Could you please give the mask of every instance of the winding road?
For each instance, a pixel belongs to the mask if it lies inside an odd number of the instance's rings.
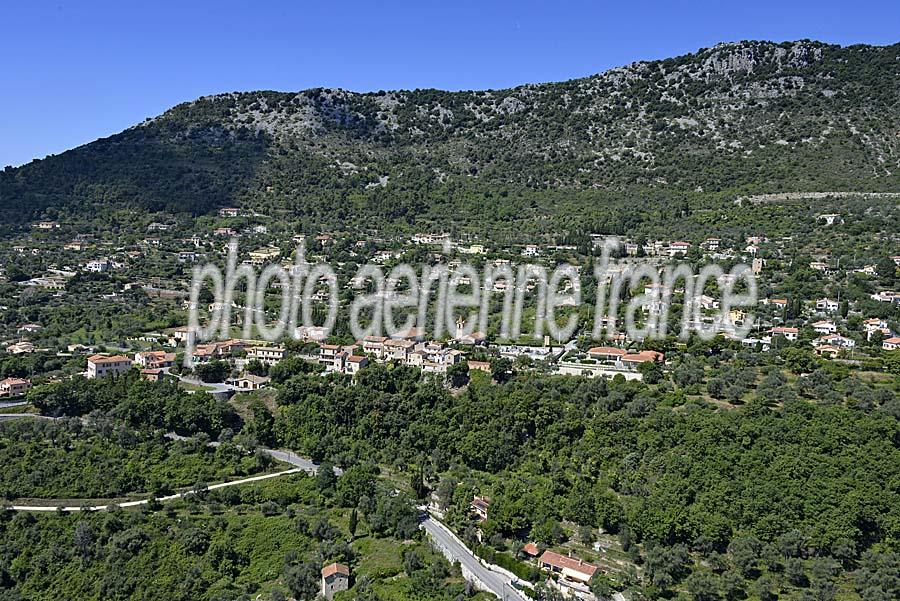
[[[107,509],[110,505],[76,506],[41,506],[13,505],[9,509],[18,511],[45,512],[52,512],[60,510],[68,512],[85,511],[98,511]],[[251,477],[233,481],[210,485],[204,490],[212,490],[254,482],[304,471],[300,467],[279,472]],[[128,501],[114,504],[114,506],[125,508],[134,507],[148,504],[151,499],[141,499],[143,500]],[[193,494],[197,491],[192,490],[157,498],[161,502],[176,500]]]
[[[446,526],[428,514],[421,523],[421,527],[445,553],[451,561],[458,561],[465,572],[472,574],[480,581],[481,585],[502,600],[529,601],[528,597],[511,584],[522,581],[501,571],[495,567],[485,563],[473,554],[455,534]]]
[[[511,585],[519,579],[497,567],[485,563],[477,557],[464,544],[448,527],[425,512],[421,527],[445,553],[451,561],[459,562],[465,572],[474,576],[480,582],[480,588],[485,588],[502,600],[528,601],[528,597]],[[275,459],[293,466],[292,469],[209,485],[205,490],[213,490],[250,483],[303,472],[312,475],[317,473],[319,465],[310,459],[298,455],[289,450],[269,449],[261,449]],[[48,504],[44,505],[11,505],[8,509],[26,512],[56,512],[103,511],[111,507],[130,508],[150,504],[151,498],[102,505],[65,506]],[[190,490],[157,498],[156,501],[163,503],[196,494],[196,490]],[[335,474],[339,476],[343,473],[339,467],[333,467]],[[170,438],[183,438],[173,434],[169,434]],[[46,502],[53,503],[53,499]]]
[[[301,457],[290,451],[270,449],[261,449],[277,460],[296,466],[292,469],[209,485],[205,490],[213,490],[250,483],[302,472],[312,475],[316,474],[318,470],[318,464],[309,459]],[[38,512],[51,512],[60,510],[68,512],[105,510],[111,505],[62,506],[56,505],[12,505],[7,508],[17,511]],[[157,498],[158,502],[166,502],[182,498],[197,493],[193,490],[178,493]],[[111,504],[123,508],[135,507],[148,504],[151,499],[143,499]],[[343,473],[340,468],[334,467],[334,472],[338,477]],[[53,499],[46,502],[52,503]]]

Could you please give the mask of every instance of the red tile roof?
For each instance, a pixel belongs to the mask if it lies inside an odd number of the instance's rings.
[[[527,554],[534,557],[538,555],[539,551],[537,545],[534,543],[528,543],[523,546],[522,551]]]
[[[637,353],[624,355],[621,360],[624,362],[640,363],[654,361],[662,361],[664,358],[664,354],[653,350],[645,350]]]
[[[332,563],[321,570],[322,578],[328,578],[336,574],[340,574],[349,577],[350,573],[349,568],[343,564],[337,563]]]
[[[588,350],[588,354],[596,354],[607,355],[622,356],[626,354],[625,350],[620,348],[605,346],[601,346],[599,347],[593,347]]]
[[[768,332],[776,334],[781,333],[798,333],[798,328],[790,327],[773,327]]]
[[[120,355],[108,356],[101,355],[97,354],[99,355],[94,355],[88,358],[89,362],[97,364],[107,363],[130,362],[128,358]]]
[[[595,573],[598,568],[597,566],[587,563],[581,560],[561,555],[557,553],[548,550],[543,553],[539,560],[540,564],[552,566],[561,570],[568,569],[585,575],[589,578]]]

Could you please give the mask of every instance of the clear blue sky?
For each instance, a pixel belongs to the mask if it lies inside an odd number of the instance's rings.
[[[584,76],[634,61],[678,55],[723,41],[747,39],[789,40],[807,38],[842,44],[862,43],[885,44],[900,42],[900,3],[895,0],[748,1],[744,2],[697,0],[595,2],[479,1],[332,2],[278,1],[143,2],[86,0],[79,2],[5,2],[0,18],[0,51],[4,64],[0,81],[0,168],[62,151],[119,131],[180,102],[219,92],[262,89],[291,91],[320,86],[364,91],[403,88],[479,89]]]

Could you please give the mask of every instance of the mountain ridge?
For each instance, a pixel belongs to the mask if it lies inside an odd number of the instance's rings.
[[[562,191],[579,193],[590,211],[590,194],[624,193],[644,197],[718,193],[727,195],[833,189],[888,191],[900,189],[900,46],[838,46],[805,40],[779,43],[760,41],[729,42],[670,59],[637,62],[578,79],[494,90],[449,92],[431,89],[367,92],[317,88],[296,92],[236,92],[200,97],[111,136],[46,159],[0,173],[0,213],[14,220],[32,219],[50,210],[92,214],[120,206],[145,211],[188,212],[197,215],[231,204],[276,211],[325,225],[355,219],[385,223],[441,218],[432,205],[451,196],[449,213],[471,208],[477,199],[496,192],[526,199],[509,203],[507,219],[538,205],[538,214],[552,214]]]

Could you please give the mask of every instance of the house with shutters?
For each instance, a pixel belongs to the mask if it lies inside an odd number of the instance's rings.
[[[106,377],[111,375],[115,376],[126,373],[132,368],[132,361],[127,357],[120,355],[107,355],[97,354],[88,358],[87,363],[87,379],[97,379]]]

